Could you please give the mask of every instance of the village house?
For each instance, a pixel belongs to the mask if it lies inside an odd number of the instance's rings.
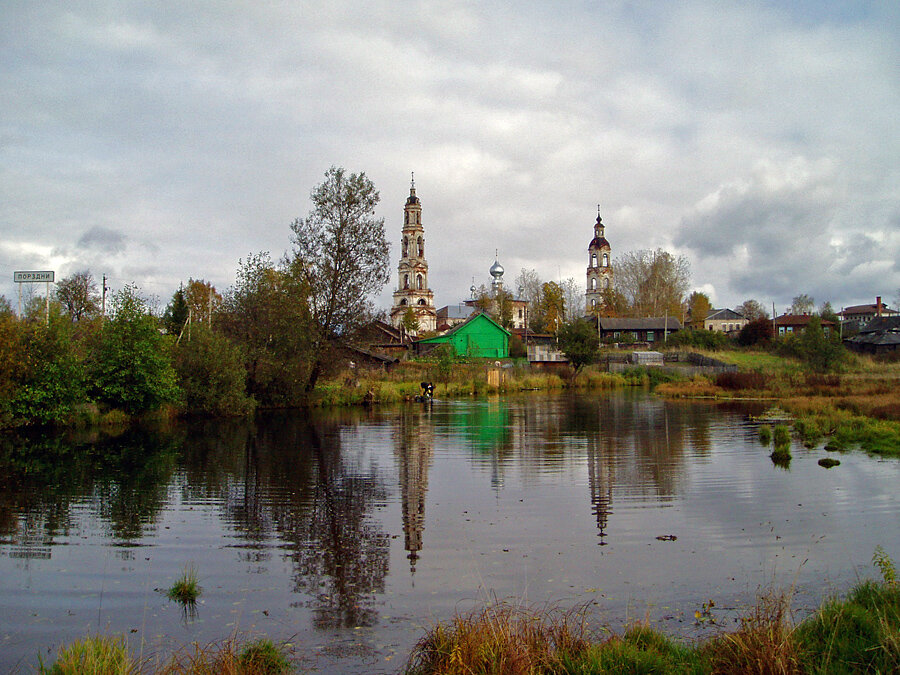
[[[774,323],[776,334],[781,336],[792,334],[800,334],[804,332],[814,316],[809,314],[799,315],[785,314],[775,318]],[[836,327],[835,323],[829,320],[820,320],[823,331],[827,336]]]
[[[845,346],[855,352],[875,355],[892,353],[900,351],[900,315],[877,317],[869,321],[865,326],[861,328],[859,334],[843,340]]]
[[[887,305],[883,305],[881,296],[877,296],[875,304],[865,304],[846,307],[837,314],[842,323],[847,322],[855,322],[859,327],[863,327],[869,322],[877,317],[887,317],[900,315],[900,312],[890,309]]]
[[[744,316],[728,308],[722,309],[714,309],[709,312],[703,323],[704,330],[723,332],[727,334],[738,332],[749,322]]]
[[[418,340],[413,344],[416,354],[425,354],[437,347],[445,345],[452,347],[456,355],[478,358],[509,358],[509,338],[511,334],[485,312],[477,312],[464,322],[454,327],[441,335]]]
[[[680,322],[673,317],[621,318],[617,317],[593,317],[592,321],[596,326],[599,321],[598,335],[601,341],[605,340],[619,342],[645,342],[649,343],[664,342],[667,336],[682,329]]]

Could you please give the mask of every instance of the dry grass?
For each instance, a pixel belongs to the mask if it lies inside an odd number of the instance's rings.
[[[195,643],[173,655],[167,663],[153,672],[157,675],[279,675],[292,670],[283,650],[267,640],[260,640],[240,647],[233,639],[220,643],[214,643],[202,646]]]
[[[405,672],[410,675],[423,675],[427,673],[440,673],[444,675],[529,675],[533,673],[550,672],[559,664],[561,655],[577,655],[587,650],[591,645],[586,629],[584,611],[564,611],[554,608],[539,610],[499,603],[491,605],[465,616],[457,616],[447,625],[439,624],[417,643],[409,659]]]
[[[724,674],[775,675],[791,675],[803,672],[796,646],[792,638],[794,627],[791,615],[791,595],[784,592],[769,591],[760,595],[754,608],[742,618],[740,628],[736,631],[722,634],[705,643],[700,649],[701,655],[709,665],[711,672]]]

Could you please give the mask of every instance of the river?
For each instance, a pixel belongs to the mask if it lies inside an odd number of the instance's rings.
[[[434,622],[497,600],[538,607],[583,607],[595,622],[615,628],[639,619],[687,639],[732,625],[738,613],[765,587],[792,588],[799,617],[831,593],[842,593],[862,577],[878,575],[870,563],[876,545],[900,562],[900,463],[855,452],[838,455],[794,444],[789,467],[774,465],[747,415],[761,411],[761,404],[668,401],[632,390],[589,395],[533,395],[354,410],[262,414],[254,421],[202,421],[114,434],[84,433],[0,437],[0,671],[32,673],[40,657],[48,665],[60,644],[100,631],[125,634],[135,653],[156,661],[181,644],[263,636],[289,643],[299,666],[321,673],[399,672],[413,644]],[[193,562],[204,592],[192,613],[167,599],[163,592]],[[826,470],[816,462],[827,455],[840,459],[840,466]],[[715,604],[699,623],[694,616],[710,599]]]

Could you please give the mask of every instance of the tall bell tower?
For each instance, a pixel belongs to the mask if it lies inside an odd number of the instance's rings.
[[[611,265],[611,247],[605,236],[605,229],[600,214],[600,206],[598,203],[598,213],[596,221],[593,227],[594,231],[594,236],[588,247],[589,263],[587,270],[586,313],[592,314],[598,311],[604,306],[602,292],[606,289],[611,288],[613,284],[613,269]]]
[[[401,254],[398,269],[398,285],[393,294],[393,304],[390,315],[393,327],[400,327],[407,310],[411,309],[418,322],[418,331],[422,332],[435,330],[437,323],[432,291],[428,285],[428,267],[425,255],[425,245],[424,230],[421,219],[422,207],[417,195],[413,175],[410,190],[404,209],[404,218],[401,235]]]

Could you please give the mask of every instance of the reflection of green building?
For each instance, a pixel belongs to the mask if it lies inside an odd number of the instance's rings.
[[[464,322],[456,326],[442,335],[416,341],[416,347],[420,354],[440,345],[447,344],[453,347],[457,355],[484,358],[507,358],[509,354],[508,346],[510,333],[487,315],[483,312],[474,315]]]

